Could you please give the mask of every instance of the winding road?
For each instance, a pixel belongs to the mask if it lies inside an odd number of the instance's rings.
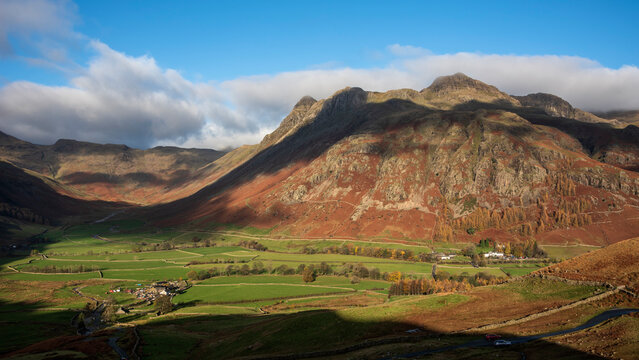
[[[544,338],[571,333],[593,327],[613,318],[632,313],[639,312],[639,309],[613,309],[602,313],[592,318],[580,326],[564,330],[534,335],[510,338],[502,339],[510,341],[513,345],[520,344]],[[465,348],[484,347],[489,347],[494,345],[483,339],[478,339],[461,344],[414,352],[380,359],[381,360],[386,360],[412,358],[449,351]]]

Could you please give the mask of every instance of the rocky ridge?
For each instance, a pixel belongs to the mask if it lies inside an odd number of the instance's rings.
[[[593,124],[537,111],[493,87],[459,74],[438,79],[423,91],[404,89],[383,93],[367,92],[358,88],[347,88],[324,100],[297,106],[277,130],[263,141],[258,152],[195,195],[172,204],[173,212],[161,207],[157,214],[184,212],[184,219],[198,218],[268,227],[302,236],[364,236],[440,240],[463,239],[475,233],[483,233],[501,239],[521,239],[532,236],[546,242],[555,242],[567,235],[597,244],[616,241],[629,234],[639,234],[639,222],[631,219],[639,207],[639,175],[630,169],[637,164],[638,141],[629,134],[633,129],[617,129],[607,124]],[[593,141],[592,130],[604,135],[605,141]],[[624,231],[612,225],[624,220]],[[618,162],[624,155],[625,169]],[[172,215],[170,221],[183,221]]]

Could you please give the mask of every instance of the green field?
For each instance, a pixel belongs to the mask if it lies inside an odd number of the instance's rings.
[[[568,259],[600,248],[595,246],[579,245],[541,245],[541,248],[547,253],[549,257],[559,259]]]
[[[348,268],[360,266],[379,270],[379,274],[399,272],[404,276],[430,278],[434,264],[383,258],[324,253],[302,254],[306,245],[320,252],[331,246],[385,247],[389,249],[408,249],[415,253],[430,252],[433,248],[450,253],[469,244],[445,244],[426,242],[422,245],[382,244],[376,239],[342,240],[257,239],[269,251],[259,251],[237,246],[238,241],[269,235],[269,230],[233,227],[217,224],[203,231],[151,227],[140,221],[115,221],[51,229],[45,233],[46,241],[37,245],[40,255],[3,258],[0,282],[4,289],[0,296],[0,324],[3,328],[2,349],[17,349],[53,336],[74,334],[69,320],[89,302],[87,296],[131,309],[131,313],[115,317],[121,322],[137,322],[141,338],[140,355],[156,359],[179,358],[191,350],[196,357],[230,358],[253,355],[251,348],[256,348],[262,354],[321,348],[324,343],[345,347],[355,341],[396,333],[402,334],[408,328],[416,327],[409,320],[440,311],[451,311],[474,299],[473,292],[422,296],[388,296],[390,283],[382,280],[356,279]],[[190,287],[171,299],[176,308],[167,315],[156,316],[154,306],[124,292],[110,293],[110,289],[136,289],[148,286],[154,281],[186,279],[190,272],[217,275],[203,280],[189,280]],[[495,294],[516,294],[523,302],[583,298],[600,289],[526,280],[494,287]],[[480,272],[500,277],[508,273],[514,276],[524,275],[544,265],[535,263],[495,264],[477,268],[467,264],[437,264],[437,270],[451,274],[472,276]],[[280,275],[282,265],[291,271],[310,264],[319,268],[321,264],[330,266],[329,272],[342,275],[320,275],[312,282],[304,283],[301,275]],[[555,254],[569,254],[583,251],[581,247],[554,247]],[[256,273],[226,276],[227,268],[236,271],[243,266]],[[78,265],[97,271],[77,273],[45,273],[45,271],[78,271]],[[15,323],[26,323],[15,329],[10,328]],[[80,296],[72,289],[78,289],[86,297]],[[32,299],[45,299],[33,304]]]

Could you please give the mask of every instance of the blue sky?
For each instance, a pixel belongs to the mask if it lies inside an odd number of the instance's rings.
[[[235,146],[243,142],[255,142],[274,128],[298,98],[306,94],[324,98],[344,86],[360,86],[368,90],[385,90],[395,87],[425,88],[434,77],[461,71],[516,95],[540,91],[555,93],[588,110],[639,108],[631,93],[638,89],[639,39],[639,1],[449,1],[445,2],[331,1],[319,2],[291,1],[196,1],[112,1],[0,0],[0,129],[36,142],[51,142],[64,134],[96,142],[125,142],[138,148],[161,144],[214,147]],[[16,103],[37,105],[29,113],[16,107]],[[606,85],[597,92],[584,92],[598,84]],[[132,88],[138,91],[118,97]],[[118,124],[112,130],[103,123]]]
[[[607,67],[638,64],[639,48],[639,30],[636,19],[639,14],[639,1],[450,1],[444,2],[408,1],[392,4],[387,1],[329,1],[313,4],[303,1],[198,1],[186,2],[164,1],[77,1],[76,30],[90,38],[98,39],[115,49],[133,55],[152,55],[161,66],[180,70],[189,79],[227,80],[240,76],[274,73],[318,67],[365,67],[382,66],[389,60],[383,50],[390,44],[400,44],[421,47],[438,54],[462,52],[476,52],[489,54],[546,55],[572,55],[592,59]],[[51,78],[59,74],[36,71],[26,64],[15,63],[3,76],[11,80],[31,79],[53,82]],[[73,50],[74,60],[81,62],[86,61],[88,54],[81,47]]]

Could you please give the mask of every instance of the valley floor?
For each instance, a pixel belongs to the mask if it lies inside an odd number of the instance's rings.
[[[432,277],[433,263],[329,253],[303,253],[303,242],[293,239],[272,239],[255,229],[220,229],[206,233],[175,229],[147,229],[135,221],[107,221],[101,223],[47,231],[48,239],[38,245],[39,254],[2,258],[0,281],[0,355],[14,359],[76,358],[119,359],[118,348],[133,358],[155,359],[310,358],[324,357],[351,359],[389,358],[395,356],[455,359],[480,358],[571,358],[631,358],[638,350],[636,340],[639,336],[639,317],[631,312],[579,331],[522,342],[526,337],[574,328],[609,310],[617,308],[639,308],[639,303],[634,296],[599,284],[576,284],[525,275],[546,265],[538,261],[490,265],[479,268],[463,263],[439,263],[436,268],[453,276],[483,274],[513,278],[504,284],[475,287],[463,292],[443,292],[429,295],[389,296],[390,282],[378,278],[356,277],[353,269],[376,269],[377,273],[399,273],[409,277]],[[188,285],[171,299],[175,309],[159,316],[154,305],[135,296],[138,289],[150,290],[155,282],[169,280]],[[77,335],[78,314],[95,302],[124,310],[111,315],[112,322],[86,335]],[[426,251],[449,245],[385,243],[386,247],[397,250]],[[354,246],[379,246],[378,242],[326,240],[313,241],[315,249],[348,243]],[[306,283],[296,269],[330,267],[331,275],[321,275]],[[513,345],[497,349],[483,338],[488,331],[512,340]],[[270,250],[263,251],[237,246],[237,242],[256,239]],[[176,249],[147,251],[145,247],[170,242]],[[211,240],[216,246],[191,247]],[[555,251],[580,251],[569,247]]]

